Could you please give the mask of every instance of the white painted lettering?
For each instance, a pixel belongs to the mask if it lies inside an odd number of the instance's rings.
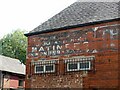
[[[45,50],[44,49],[43,47],[42,47],[41,46],[39,50],[40,52]]]
[[[32,52],[36,52],[37,51],[37,47],[32,47]]]
[[[53,50],[55,50],[55,46],[53,46]]]
[[[65,48],[68,48],[68,45],[70,44],[65,44]]]
[[[50,50],[50,46],[46,46],[48,52]]]
[[[62,46],[58,45],[56,47],[57,50],[61,50],[62,48]]]
[[[50,45],[50,42],[44,42],[44,45]]]

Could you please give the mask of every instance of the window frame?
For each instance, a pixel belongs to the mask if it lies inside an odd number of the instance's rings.
[[[42,64],[36,64],[35,67],[35,72],[36,74],[43,73],[51,73],[55,72],[55,63],[51,63],[53,64],[45,64],[41,65]],[[53,70],[49,71],[46,71],[46,66],[52,66],[53,65]],[[43,71],[36,71],[36,67],[39,66],[43,66]]]
[[[79,66],[78,62],[71,62],[69,63],[68,61],[67,66],[67,71],[78,71],[79,70]],[[74,69],[70,70],[69,67],[70,64],[77,64],[77,69]]]
[[[44,73],[44,65],[37,64],[36,66],[35,64],[35,69],[35,73]],[[36,67],[38,67],[39,66],[43,66],[43,71],[36,71],[37,70]]]
[[[89,61],[85,61],[83,62],[79,62],[79,70],[91,70],[91,62]],[[89,68],[84,68],[80,69],[80,63],[89,63]]]
[[[73,61],[69,61],[71,62],[67,62],[67,72],[76,71],[87,70],[91,70],[91,61],[80,61],[75,62]],[[80,66],[80,63],[87,63],[88,62],[89,64],[89,68],[82,68],[81,70]],[[73,64],[76,63],[77,63],[77,69],[73,69],[71,70],[69,69],[69,65],[73,63]]]
[[[23,87],[24,85],[24,80],[23,79],[19,79],[18,82],[18,87]]]
[[[51,72],[49,73],[54,72],[55,72],[55,64],[46,64],[45,67],[45,72],[47,73]],[[46,67],[47,65],[51,65],[49,66],[53,65],[53,70],[49,71],[46,71]]]

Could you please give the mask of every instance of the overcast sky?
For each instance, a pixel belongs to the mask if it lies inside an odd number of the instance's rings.
[[[13,31],[19,28],[22,29],[24,29],[28,31],[32,30],[42,23],[50,18],[61,11],[62,10],[76,1],[92,1],[90,0],[0,0],[0,39],[4,35]],[[120,1],[118,0],[91,0],[94,1]]]
[[[13,31],[19,28],[21,29],[25,29],[25,30],[29,31],[33,29],[39,25],[43,22],[50,18],[68,6],[76,1],[77,0],[0,0],[0,39],[4,35]]]

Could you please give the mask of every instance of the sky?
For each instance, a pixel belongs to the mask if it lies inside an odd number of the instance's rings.
[[[44,22],[53,16],[61,11],[68,6],[77,1],[83,1],[81,2],[91,1],[91,0],[0,0],[0,25],[1,23],[0,28],[0,38],[1,38],[5,35],[14,31],[17,29],[20,29],[28,31],[28,32],[32,30],[42,23]],[[94,1],[120,1],[118,0],[92,0],[92,3]]]
[[[58,13],[62,10],[76,1],[78,0],[0,0],[0,25],[1,23],[0,28],[0,38],[1,38],[5,35],[14,31],[17,29],[21,29],[23,30],[30,31],[37,27],[39,25],[47,20],[53,16]]]

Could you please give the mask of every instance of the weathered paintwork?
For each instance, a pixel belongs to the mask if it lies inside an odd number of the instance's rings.
[[[120,73],[119,66],[119,52],[118,48],[119,46],[118,44],[120,39],[119,38],[119,28],[120,26],[119,21],[114,21],[116,22],[111,22],[94,25],[84,27],[80,27],[72,29],[58,31],[46,33],[30,36],[28,38],[27,58],[27,62],[26,64],[27,68],[26,83],[26,88],[38,88],[47,87],[51,88],[62,87],[77,88],[75,87],[82,88],[118,88],[119,86],[119,71]],[[75,71],[74,73],[69,75],[67,74],[63,75],[63,73],[59,75],[55,76],[50,75],[46,76],[35,75],[30,72],[33,67],[30,66],[31,61],[34,62],[34,61],[43,60],[51,60],[53,59],[64,60],[64,58],[71,58],[75,56],[94,56],[95,58],[94,64],[94,68],[92,71],[76,73]],[[63,64],[60,64],[60,72],[62,72],[65,70]],[[82,74],[86,73],[85,74],[85,75]]]

